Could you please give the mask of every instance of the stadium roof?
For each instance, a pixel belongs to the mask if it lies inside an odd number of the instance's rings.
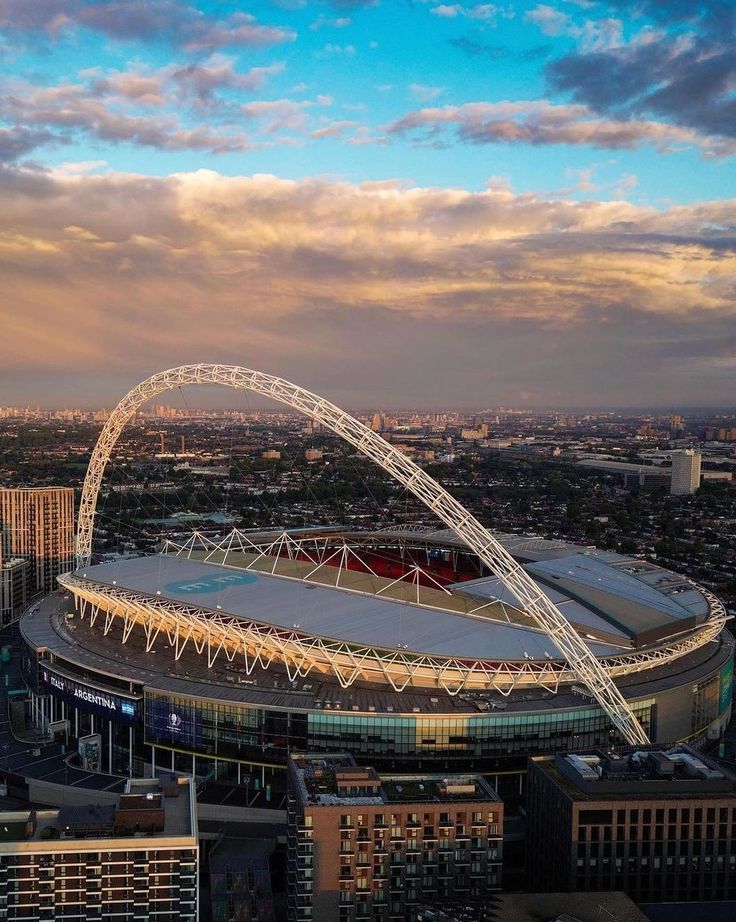
[[[430,607],[259,572],[250,571],[166,555],[123,560],[89,567],[76,575],[101,583],[243,618],[290,629],[297,625],[300,631],[317,636],[385,649],[405,648],[411,651],[473,659],[558,659],[561,655],[546,633],[532,628],[490,619],[482,613],[474,615]],[[608,655],[630,647],[623,637],[621,644],[589,643],[596,655]],[[604,625],[605,631],[610,635],[610,625]]]

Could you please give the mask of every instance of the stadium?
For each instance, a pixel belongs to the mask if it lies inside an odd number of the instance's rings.
[[[22,618],[23,667],[36,723],[67,721],[74,740],[98,736],[100,767],[116,774],[142,774],[160,766],[236,782],[253,777],[265,784],[282,778],[288,751],[350,750],[358,760],[396,770],[478,770],[490,775],[502,793],[519,788],[527,755],[614,743],[686,740],[696,745],[718,738],[730,715],[734,647],[721,602],[688,579],[640,559],[551,540],[490,532],[422,470],[368,428],[319,397],[280,379],[237,367],[196,365],[173,369],[150,378],[123,398],[103,430],[90,462],[80,507],[76,570],[60,578],[61,588],[32,607]],[[233,531],[217,542],[196,533],[149,556],[93,563],[92,536],[97,494],[116,438],[137,407],[161,391],[190,383],[216,383],[253,390],[300,410],[342,436],[420,498],[446,527],[396,527],[372,532],[333,528],[264,533]]]

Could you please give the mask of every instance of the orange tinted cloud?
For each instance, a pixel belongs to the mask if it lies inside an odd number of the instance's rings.
[[[14,172],[0,180],[0,275],[3,283],[4,369],[16,375],[125,373],[130,367],[150,370],[179,361],[231,357],[281,371],[290,366],[324,370],[332,360],[350,364],[354,374],[373,348],[371,375],[420,368],[420,354],[446,356],[443,373],[462,376],[464,363],[482,344],[499,377],[514,375],[512,342],[525,355],[532,336],[538,351],[528,374],[540,374],[543,365],[567,354],[568,344],[586,343],[591,367],[583,374],[596,377],[595,361],[609,362],[612,338],[641,363],[643,348],[656,375],[672,360],[700,363],[710,348],[732,350],[736,307],[735,202],[704,203],[659,211],[622,202],[564,202],[500,189],[474,193],[456,189],[414,188],[390,182],[356,185],[318,180],[288,181],[265,175],[229,178],[208,171],[157,178],[117,174],[95,176]]]

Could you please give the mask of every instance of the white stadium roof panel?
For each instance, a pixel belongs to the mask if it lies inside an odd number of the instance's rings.
[[[560,658],[559,650],[544,632],[521,626],[320,585],[293,579],[165,555],[129,559],[87,567],[76,575],[105,584],[190,605],[289,629],[297,625],[302,633],[385,649],[405,648],[410,651],[476,660],[512,660]],[[590,643],[591,649],[598,655],[609,655],[626,646]]]

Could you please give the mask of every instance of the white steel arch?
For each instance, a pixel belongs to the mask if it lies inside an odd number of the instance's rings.
[[[281,378],[238,366],[214,364],[196,364],[176,367],[151,376],[126,394],[111,413],[100,435],[90,460],[81,496],[76,544],[77,567],[90,563],[94,520],[98,493],[111,452],[124,427],[142,405],[159,394],[184,385],[215,384],[252,391],[292,407],[330,429],[387,472],[431,509],[486,565],[489,569],[512,593],[535,623],[554,641],[573,671],[586,686],[619,731],[630,744],[648,744],[647,735],[625,699],[603,667],[565,617],[525,571],[477,519],[421,468],[376,433],[327,400]]]

